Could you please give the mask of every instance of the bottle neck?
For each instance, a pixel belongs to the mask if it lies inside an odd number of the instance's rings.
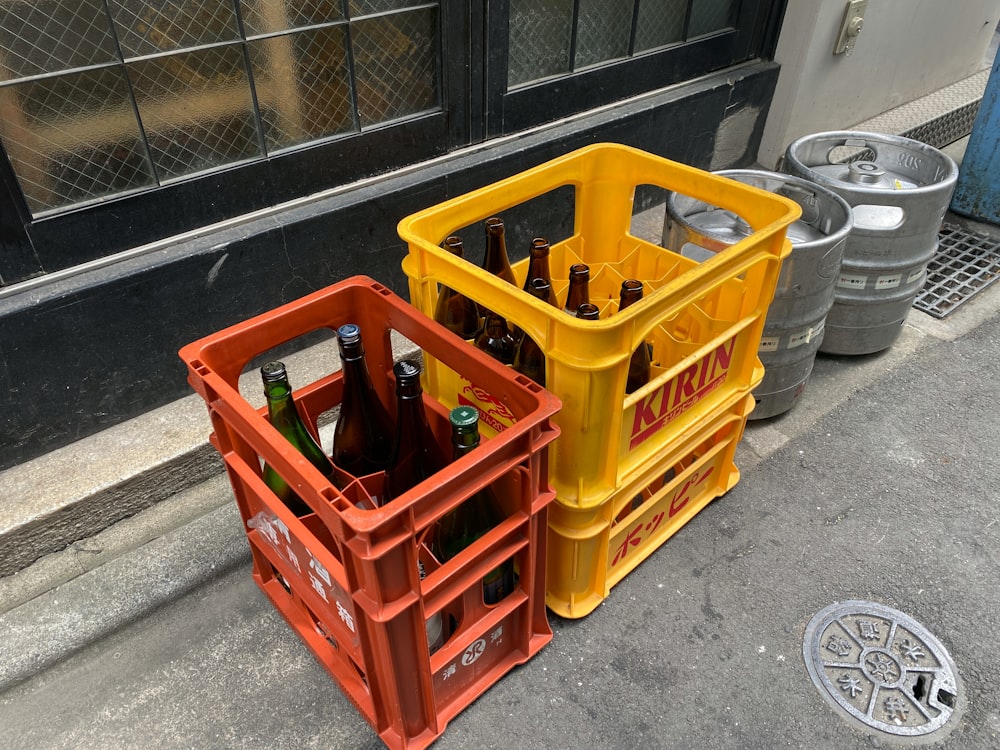
[[[472,451],[480,445],[480,436],[477,427],[470,429],[453,429],[452,439],[454,459],[458,459]]]

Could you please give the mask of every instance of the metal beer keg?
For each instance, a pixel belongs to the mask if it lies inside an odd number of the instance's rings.
[[[793,251],[783,262],[774,297],[766,316],[758,356],[765,368],[764,378],[753,393],[757,402],[750,419],[770,417],[791,409],[805,388],[824,334],[824,321],[831,306],[845,243],[852,226],[851,209],[844,200],[830,190],[794,176],[758,170],[723,170],[715,173],[792,199],[802,207],[802,217],[787,228],[787,236]],[[743,219],[733,213],[677,193],[668,196],[664,242],[665,246],[687,257],[700,261],[751,234],[752,230]]]
[[[833,354],[860,355],[882,351],[893,344],[926,278],[926,266],[937,251],[939,230],[957,181],[958,167],[950,157],[931,146],[899,136],[861,132],[825,132],[799,138],[787,147],[782,170],[823,186],[843,197],[853,209],[854,225],[847,240],[832,307],[827,317],[826,333],[820,351]]]

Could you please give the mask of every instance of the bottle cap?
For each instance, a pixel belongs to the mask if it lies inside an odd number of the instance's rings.
[[[413,360],[407,360],[403,359],[395,363],[393,367],[393,372],[398,382],[402,380],[411,380],[419,377],[422,371],[420,364]]]
[[[285,365],[279,361],[272,361],[263,365],[260,370],[262,378],[265,383],[269,383],[278,382],[287,379],[287,373]]]
[[[469,428],[477,425],[479,418],[479,412],[475,407],[469,406],[459,406],[452,409],[449,416],[450,421],[453,426],[457,428]]]
[[[353,323],[349,323],[341,326],[337,329],[337,336],[341,343],[346,344],[352,344],[360,341],[360,329],[358,325]]]

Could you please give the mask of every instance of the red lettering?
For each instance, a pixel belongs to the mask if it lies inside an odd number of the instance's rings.
[[[695,392],[694,377],[698,370],[700,362],[698,362],[683,371],[675,378],[676,384],[674,388],[672,403],[669,406],[674,407],[681,403],[682,397],[691,397]],[[661,406],[661,417],[666,411],[666,398]]]

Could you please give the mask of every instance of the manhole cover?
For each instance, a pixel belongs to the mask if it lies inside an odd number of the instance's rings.
[[[894,735],[916,737],[939,730],[954,714],[958,692],[958,677],[952,660],[940,642],[922,626],[904,613],[874,602],[848,601],[831,605],[815,615],[807,627],[802,651],[811,679],[830,702],[867,726]]]

